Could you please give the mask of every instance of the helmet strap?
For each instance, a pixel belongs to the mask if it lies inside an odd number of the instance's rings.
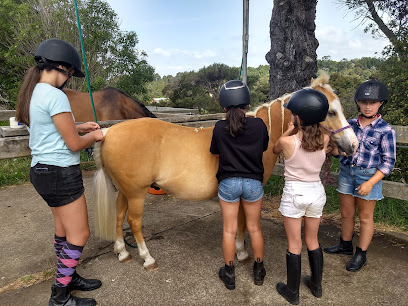
[[[67,83],[70,77],[72,77],[71,71],[71,67],[68,71],[62,70],[64,69],[59,68],[53,64],[49,63],[46,58],[42,57],[41,60],[38,61],[37,66],[40,70],[44,70],[46,68],[52,69],[64,74],[67,75],[67,79],[66,80],[61,86],[57,87],[58,89],[62,90],[65,86]]]
[[[244,104],[240,104],[238,105],[232,105],[225,108],[228,110],[236,108],[245,109],[246,109],[248,105]]]
[[[361,113],[360,115],[363,117],[368,118],[366,119],[371,119],[380,117],[380,114],[378,113],[374,114],[376,115],[370,116],[366,116]]]
[[[69,76],[66,81],[60,86],[59,85],[58,89],[63,90],[63,89],[67,83],[69,79]]]

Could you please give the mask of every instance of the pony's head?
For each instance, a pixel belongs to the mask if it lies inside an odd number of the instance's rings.
[[[329,133],[332,142],[337,146],[340,153],[344,153],[348,155],[353,155],[356,151],[358,147],[358,140],[353,130],[345,118],[340,100],[328,83],[330,77],[325,73],[324,73],[316,79],[312,81],[310,87],[320,91],[327,97],[329,104],[329,109],[325,121],[321,122],[321,125],[327,133]]]

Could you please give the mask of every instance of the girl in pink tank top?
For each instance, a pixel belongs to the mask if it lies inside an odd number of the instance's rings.
[[[321,216],[326,200],[325,190],[320,180],[319,174],[325,159],[325,153],[329,140],[329,136],[325,135],[318,122],[325,121],[328,109],[328,101],[325,95],[319,91],[312,89],[303,89],[294,93],[285,107],[292,111],[292,120],[289,124],[288,128],[275,144],[273,150],[274,154],[284,153],[285,159],[285,184],[279,209],[283,216],[285,229],[288,241],[288,248],[286,253],[287,269],[287,283],[278,283],[276,287],[279,294],[292,304],[297,304],[299,300],[299,293],[301,266],[301,259],[302,241],[301,234],[302,220],[304,216],[304,235],[308,253],[311,271],[311,276],[306,276],[304,282],[315,297],[322,297],[322,282],[323,260],[322,248],[317,239]]]

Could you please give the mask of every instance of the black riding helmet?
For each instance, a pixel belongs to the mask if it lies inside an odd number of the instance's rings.
[[[47,60],[55,62],[60,62],[65,63],[72,67],[75,71],[73,76],[80,77],[84,77],[84,75],[81,71],[81,59],[79,54],[77,50],[69,43],[65,41],[58,39],[53,38],[45,41],[40,44],[37,49],[35,53],[35,59],[38,64],[42,64],[50,66]]]
[[[378,101],[383,102],[379,109],[380,111],[387,102],[389,98],[388,91],[385,84],[375,79],[371,79],[362,83],[357,89],[354,97],[358,110],[360,111],[357,101]]]
[[[221,107],[225,108],[236,107],[242,105],[249,105],[251,100],[250,96],[250,92],[246,84],[239,80],[231,80],[222,85],[219,95],[219,102]]]
[[[389,97],[387,88],[386,88],[385,84],[379,81],[374,79],[370,79],[370,80],[364,82],[357,88],[354,99],[356,101],[363,101],[367,100],[372,101],[380,101],[385,103],[387,102]]]
[[[309,88],[305,88],[307,89],[302,89],[295,92],[284,106],[291,111],[293,115],[298,115],[303,122],[304,126],[315,124],[324,121],[326,117],[329,108],[329,104],[327,99],[325,95],[321,92],[317,90]]]

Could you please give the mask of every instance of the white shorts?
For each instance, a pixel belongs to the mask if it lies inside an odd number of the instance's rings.
[[[319,218],[322,216],[323,208],[326,202],[326,197],[325,190],[321,182],[308,182],[290,181],[286,181],[281,200],[281,203],[279,209],[283,216],[294,218],[300,218],[304,216],[312,218]]]

